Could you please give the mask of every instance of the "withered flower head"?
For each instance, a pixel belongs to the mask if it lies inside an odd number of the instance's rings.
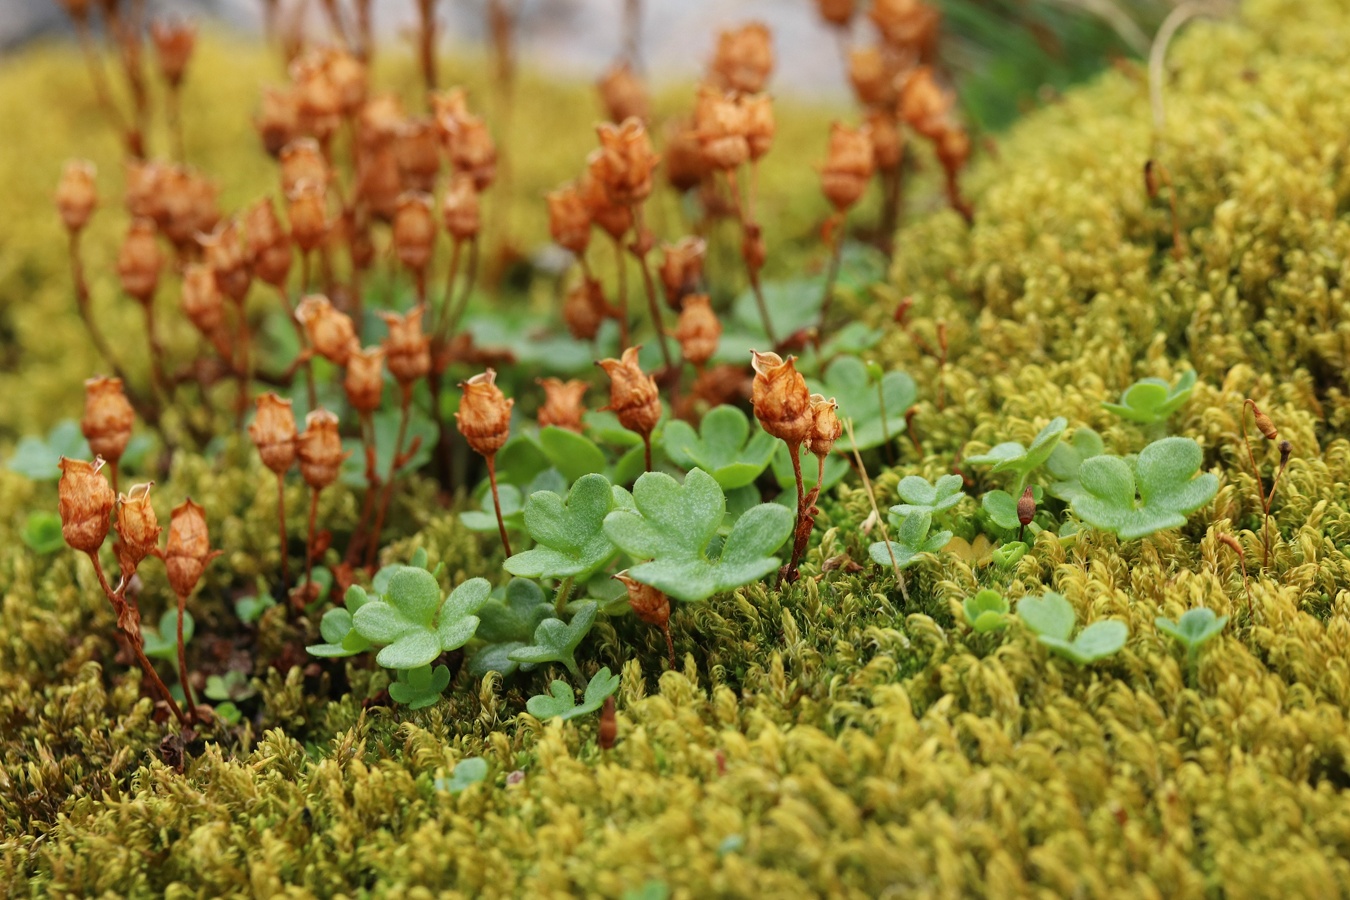
[[[296,310],[296,317],[304,327],[309,342],[316,352],[337,365],[345,366],[351,353],[359,348],[354,325],[349,316],[333,307],[329,300],[321,295],[309,295],[302,299]]]
[[[541,427],[554,426],[580,433],[582,429],[582,416],[585,410],[582,400],[588,388],[587,382],[577,379],[565,381],[550,377],[536,380],[545,390],[545,400],[538,413],[538,422]]]
[[[136,219],[132,223],[118,253],[116,266],[123,290],[139,302],[146,303],[152,299],[163,267],[163,255],[157,242],[155,225],[151,220]]]
[[[422,318],[426,307],[418,305],[402,316],[386,311],[381,311],[380,315],[388,327],[388,334],[383,343],[390,372],[405,387],[426,376],[431,366],[430,340],[422,331]]]
[[[735,169],[749,158],[748,125],[745,109],[730,95],[724,93],[712,86],[705,85],[700,88],[696,103],[694,129],[701,146],[703,160],[706,166],[726,171]]]
[[[645,86],[626,59],[612,65],[596,83],[610,122],[621,122],[631,117],[644,121],[650,120],[650,100]]]
[[[618,125],[602,123],[596,127],[601,146],[588,157],[588,165],[591,175],[604,186],[612,204],[629,207],[644,200],[650,195],[653,185],[653,172],[660,158],[653,150],[650,138],[641,120],[631,116]]]
[[[969,134],[963,129],[951,123],[941,134],[937,141],[936,152],[944,171],[953,175],[962,169],[969,158],[971,150]]]
[[[820,170],[823,191],[827,199],[840,211],[846,210],[858,201],[866,190],[874,170],[873,148],[869,128],[864,125],[854,130],[835,121],[831,128],[827,158]]]
[[[457,124],[471,116],[468,106],[466,89],[458,87],[431,94],[429,98],[434,116],[443,130],[451,132],[456,128]]]
[[[369,347],[354,351],[349,355],[343,386],[349,401],[354,408],[361,412],[373,412],[380,407],[383,393],[383,366],[385,358],[385,349],[381,347]]]
[[[803,377],[795,368],[795,357],[789,357],[785,362],[778,354],[771,352],[762,353],[752,350],[752,367],[755,373],[752,389],[752,405],[757,418],[766,432],[785,441],[792,448],[798,447],[812,435],[813,419],[811,396]]]
[[[293,261],[293,255],[290,237],[277,216],[271,199],[263,198],[247,209],[244,222],[253,273],[262,281],[275,287],[284,287]]]
[[[219,224],[211,234],[200,236],[198,240],[204,251],[204,262],[212,269],[218,286],[223,294],[237,303],[242,302],[247,294],[252,275],[249,258],[237,221],[230,219]]]
[[[290,469],[295,460],[297,431],[291,400],[280,397],[271,391],[258,396],[256,403],[256,415],[248,430],[249,437],[255,445],[265,466],[278,475],[283,474]]]
[[[940,15],[936,9],[927,5],[921,0],[875,0],[868,14],[888,44],[898,49],[907,51],[920,59],[928,59],[936,39]]]
[[[294,190],[287,194],[288,210],[292,236],[303,252],[309,252],[321,245],[328,233],[330,226],[327,208],[326,192],[322,184],[307,180],[299,183]]]
[[[153,481],[135,485],[124,495],[119,496],[114,527],[119,538],[114,546],[123,578],[129,577],[146,557],[156,552],[161,529],[149,498]]]
[[[432,208],[433,202],[431,195],[418,191],[410,191],[400,195],[393,223],[393,245],[399,259],[406,267],[415,272],[423,272],[429,264],[434,246],[436,231],[435,219]]]
[[[889,106],[896,101],[895,79],[898,73],[896,67],[878,46],[855,47],[849,53],[849,80],[860,103],[866,106]]]
[[[589,207],[575,183],[568,183],[546,195],[549,217],[550,234],[557,244],[579,257],[585,254],[590,238],[591,218]]]
[[[305,424],[305,429],[298,437],[296,441],[301,473],[308,486],[319,491],[332,484],[337,478],[346,455],[342,450],[337,416],[328,410],[320,408],[307,413]]]
[[[367,100],[361,109],[359,118],[360,130],[360,139],[365,149],[373,149],[379,146],[389,146],[398,136],[399,130],[406,117],[401,102],[395,94],[381,94]]]
[[[819,14],[824,21],[832,25],[843,27],[849,24],[855,12],[855,0],[817,0],[816,4]]]
[[[433,189],[440,166],[440,133],[434,119],[426,116],[407,120],[400,125],[394,147],[399,170],[405,185],[408,189],[429,192]]]
[[[467,173],[473,177],[475,186],[480,192],[486,189],[496,177],[497,149],[485,122],[481,117],[470,115],[453,121],[450,130],[451,149],[450,154],[454,171]]]
[[[834,444],[842,434],[843,426],[837,416],[838,405],[834,397],[827,399],[817,393],[810,396],[813,425],[811,433],[807,440],[807,449],[822,460],[831,452]]]
[[[122,379],[113,377],[96,377],[86,380],[84,413],[81,422],[81,429],[95,455],[116,464],[120,459],[130,439],[134,420],[134,411],[123,390]]]
[[[156,49],[162,76],[171,87],[180,86],[195,46],[196,26],[183,22],[154,21],[151,25],[151,36]]]
[[[166,547],[161,553],[171,586],[177,596],[186,597],[191,594],[208,564],[222,552],[218,550],[211,551],[207,524],[203,508],[190,499],[186,500],[172,511]]]
[[[721,32],[711,68],[722,84],[729,89],[748,94],[758,93],[763,90],[772,71],[774,62],[770,29],[761,22],[751,22],[738,29]]]
[[[954,95],[939,85],[931,67],[919,66],[909,76],[901,89],[898,109],[899,117],[918,133],[931,140],[937,140],[948,127],[947,119],[955,101]]]
[[[588,169],[579,181],[578,189],[586,205],[592,222],[616,240],[622,237],[633,225],[633,215],[631,207],[613,202],[605,185]]]
[[[210,337],[222,327],[224,314],[223,298],[217,285],[215,275],[209,267],[200,263],[190,263],[184,269],[181,299],[181,307],[185,315],[204,336]]]
[[[611,378],[610,404],[606,408],[614,412],[624,427],[645,437],[651,434],[659,420],[662,412],[658,389],[654,378],[641,370],[638,361],[639,346],[631,346],[624,351],[620,359],[608,358],[597,362]]]
[[[627,588],[629,604],[636,617],[644,623],[665,629],[670,616],[670,602],[666,594],[654,587],[638,582],[630,577],[623,571],[612,576]]]
[[[392,221],[397,210],[399,198],[404,190],[394,151],[389,146],[378,146],[365,151],[358,163],[356,191],[358,196],[365,201],[376,218],[387,222]]]
[[[150,218],[158,221],[162,214],[163,195],[160,187],[168,170],[163,164],[152,160],[128,160],[125,165],[125,191],[124,195],[126,208],[133,218]]]
[[[663,159],[666,177],[671,186],[678,192],[685,192],[699,185],[708,170],[698,133],[692,119],[669,120],[666,124],[666,140]]]
[[[96,553],[105,539],[110,526],[110,517],[116,502],[116,496],[101,470],[105,464],[101,458],[91,462],[61,457],[59,464],[62,473],[58,485],[59,510],[65,542],[72,548],[87,553]]]
[[[261,109],[254,121],[267,153],[275,159],[299,134],[299,115],[294,92],[287,87],[268,86],[263,89]]]
[[[695,236],[686,236],[674,244],[662,245],[663,257],[659,272],[668,305],[675,310],[681,309],[685,297],[698,291],[703,274],[703,266],[707,244],[703,239]]]
[[[458,429],[474,451],[485,457],[492,457],[507,441],[510,431],[510,415],[515,400],[505,398],[502,392],[495,384],[496,372],[489,367],[485,372],[474,376],[460,384],[464,394],[459,409],[455,415]]]
[[[322,140],[330,138],[337,130],[341,121],[341,98],[326,66],[323,52],[315,51],[295,59],[291,64],[290,71],[296,98],[301,131]]]
[[[55,194],[55,202],[62,221],[69,232],[76,233],[84,228],[97,204],[97,194],[95,181],[96,169],[93,163],[86,160],[72,159],[65,164]]]
[[[462,241],[471,239],[477,236],[482,227],[480,198],[472,177],[465,173],[455,173],[451,178],[442,198],[441,207],[442,218],[448,233],[456,240]]]
[[[709,297],[703,294],[696,294],[687,297],[677,323],[675,335],[680,344],[683,357],[696,366],[703,366],[716,352],[722,331],[720,322],[711,307]]]
[[[326,67],[328,77],[337,95],[339,108],[344,116],[354,115],[364,105],[368,90],[368,76],[366,64],[345,50],[331,50],[327,56]]]
[[[280,157],[283,193],[291,193],[303,182],[309,181],[319,185],[326,185],[330,178],[329,168],[318,142],[312,138],[304,137],[290,142],[281,151]]]
[[[874,165],[876,169],[889,172],[895,170],[900,164],[904,147],[902,134],[894,117],[888,110],[872,110],[867,117],[867,124],[872,142]]]
[[[605,300],[602,285],[594,279],[585,279],[569,289],[564,302],[563,317],[570,334],[578,340],[592,340],[609,314],[608,305]]]
[[[771,97],[765,93],[741,98],[740,102],[745,114],[746,130],[750,159],[753,161],[762,158],[771,149],[776,130],[776,126]]]

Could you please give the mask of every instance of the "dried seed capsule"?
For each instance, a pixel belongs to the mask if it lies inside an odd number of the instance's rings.
[[[322,141],[328,140],[337,130],[341,121],[341,99],[326,67],[322,52],[312,52],[294,60],[289,70],[296,95],[301,131]]]
[[[119,249],[117,260],[117,269],[123,290],[140,303],[149,303],[153,298],[163,265],[163,255],[157,242],[155,225],[151,220],[138,219],[133,221],[127,234]]]
[[[362,107],[359,118],[360,129],[359,138],[364,150],[372,150],[378,147],[389,147],[397,139],[399,130],[406,117],[401,102],[395,94],[382,94],[367,100]]]
[[[433,190],[440,165],[440,132],[434,119],[427,117],[405,120],[398,129],[397,138],[393,146],[403,184],[410,190],[429,192]]]
[[[156,49],[161,73],[165,81],[173,88],[181,84],[195,46],[196,28],[188,23],[155,21],[151,25],[151,36]]]
[[[485,122],[479,116],[465,116],[455,121],[451,139],[451,161],[455,171],[467,173],[473,177],[476,189],[481,192],[489,186],[495,178],[497,159],[497,150]]]
[[[1290,441],[1286,440],[1282,440],[1278,446],[1281,462],[1281,467],[1285,466],[1287,463],[1292,451],[1292,445]]]
[[[755,373],[752,389],[752,405],[757,418],[766,432],[785,441],[791,447],[798,447],[811,436],[813,425],[810,393],[803,377],[795,368],[795,357],[789,357],[785,362],[778,354],[770,352],[762,353],[752,350],[752,367]]]
[[[403,188],[394,153],[389,146],[379,146],[366,151],[359,162],[357,185],[357,195],[368,204],[376,219],[388,222],[393,220]]]
[[[685,359],[697,366],[703,366],[716,351],[723,328],[712,309],[708,295],[696,294],[685,298],[684,307],[680,314],[675,332]]]
[[[626,60],[621,60],[610,67],[596,83],[610,122],[621,122],[629,118],[635,118],[644,121],[650,120],[650,100],[645,86]]]
[[[288,143],[281,151],[280,156],[283,194],[292,194],[304,181],[323,186],[328,184],[331,177],[329,167],[318,142],[312,138],[304,137]]]
[[[456,173],[451,179],[442,199],[441,207],[442,219],[449,234],[456,240],[468,240],[476,237],[480,232],[482,223],[480,199],[471,176],[464,173]]]
[[[101,458],[91,462],[61,457],[58,464],[61,471],[58,487],[59,509],[64,540],[71,548],[90,554],[97,552],[103,543],[110,527],[110,517],[116,503],[116,497],[106,478],[100,473],[105,463]]]
[[[223,298],[218,288],[215,276],[210,268],[200,263],[192,263],[185,266],[180,305],[185,315],[204,336],[210,338],[217,333],[222,326],[224,317]]]
[[[342,452],[341,441],[338,429],[338,417],[329,411],[321,408],[306,414],[305,429],[297,438],[297,449],[302,477],[312,489],[321,490],[332,484],[337,478],[346,455]]]
[[[659,272],[668,305],[677,311],[682,308],[685,297],[698,291],[703,275],[703,267],[707,244],[702,238],[687,236],[676,243],[663,245],[663,258]]]
[[[613,202],[604,184],[588,169],[579,183],[579,190],[585,201],[592,222],[616,240],[620,239],[633,225],[633,215],[630,207]]]
[[[1273,441],[1278,439],[1278,432],[1271,419],[1253,402],[1249,401],[1252,409],[1256,426],[1265,438]]]
[[[762,23],[753,21],[738,29],[721,32],[711,69],[726,88],[748,94],[758,93],[763,90],[772,71],[774,62],[770,29]]]
[[[283,474],[290,469],[296,458],[296,448],[297,430],[291,401],[280,397],[271,391],[258,396],[256,403],[256,415],[248,430],[249,436],[255,445],[265,466],[278,475]]]
[[[267,86],[263,89],[261,110],[254,120],[255,126],[262,140],[265,151],[274,158],[278,157],[286,146],[296,139],[299,133],[299,115],[294,91],[284,87]]]
[[[1036,510],[1036,505],[1031,486],[1027,486],[1017,503],[1017,516],[1020,524],[1023,526],[1030,524],[1034,517]]]
[[[328,215],[326,194],[322,185],[312,181],[303,181],[287,194],[288,210],[292,236],[303,252],[310,252],[322,244],[328,233],[331,224]]]
[[[603,293],[603,286],[595,279],[584,279],[569,290],[564,301],[563,312],[564,321],[571,335],[578,340],[589,340],[594,339],[609,312]]]
[[[173,510],[165,549],[160,553],[167,571],[169,583],[177,596],[186,597],[192,593],[206,567],[222,551],[210,549],[208,528],[203,508],[189,498]]]
[[[874,167],[879,171],[889,172],[895,170],[900,164],[903,154],[904,140],[895,117],[888,111],[874,110],[868,114],[867,123],[872,141]],[[941,146],[938,154],[941,156]]]
[[[538,413],[538,422],[541,427],[555,426],[580,433],[582,429],[582,416],[585,410],[582,400],[589,386],[585,381],[577,379],[565,381],[551,377],[536,380],[545,392],[545,400]]]
[[[896,99],[895,79],[897,72],[879,46],[855,47],[849,51],[849,80],[860,103],[865,106],[882,107],[892,105]]]
[[[155,512],[149,501],[149,495],[153,482],[134,485],[125,495],[119,496],[114,527],[119,539],[114,545],[122,578],[128,578],[146,557],[156,552],[161,531]]]
[[[334,308],[328,299],[321,295],[309,295],[302,299],[296,310],[296,317],[304,327],[309,342],[316,352],[337,365],[345,366],[351,353],[359,348],[354,325],[348,315]]]
[[[939,85],[931,68],[927,66],[920,66],[909,75],[901,89],[898,111],[900,118],[918,133],[931,140],[937,141],[949,125],[948,116],[955,102],[954,95]]]
[[[708,171],[698,133],[692,120],[674,120],[666,123],[666,141],[663,160],[667,180],[676,191],[685,192],[699,185]]]
[[[550,234],[557,244],[579,257],[585,254],[589,242],[591,229],[591,215],[588,205],[575,184],[569,183],[556,190],[549,192],[546,196],[548,206]]]
[[[964,167],[969,158],[971,151],[969,134],[963,129],[952,124],[942,132],[936,144],[936,154],[945,172],[954,175]]]
[[[200,237],[199,242],[204,251],[204,261],[212,270],[221,292],[236,303],[241,303],[247,295],[252,276],[249,260],[238,224],[235,220],[231,219],[220,224],[211,234]]]
[[[84,228],[97,204],[97,195],[95,182],[96,170],[94,164],[86,160],[70,160],[64,166],[55,195],[55,202],[64,225],[72,233],[76,233]]]
[[[850,129],[836,121],[831,128],[827,158],[820,170],[823,191],[827,199],[841,212],[855,204],[863,195],[873,174],[874,158],[870,130],[865,125],[855,129]]]
[[[876,0],[867,14],[888,44],[897,49],[906,51],[922,60],[927,60],[934,50],[940,16],[938,11],[919,0]]]
[[[505,398],[502,392],[495,384],[496,372],[490,368],[483,373],[474,376],[460,384],[464,394],[459,409],[455,415],[458,429],[474,451],[485,457],[492,457],[506,442],[510,433],[510,415],[515,400]]]
[[[402,316],[382,310],[380,314],[388,327],[388,335],[383,343],[390,372],[405,387],[427,375],[431,366],[430,341],[422,330],[422,318],[426,308],[418,305]]]
[[[834,444],[842,434],[843,426],[837,416],[838,403],[834,398],[827,399],[817,393],[810,396],[813,422],[811,432],[806,443],[808,450],[822,460],[832,451]]]
[[[746,119],[746,134],[749,150],[749,156],[752,161],[758,160],[768,153],[771,148],[776,131],[776,125],[771,98],[765,93],[742,98],[740,102],[744,110]]]
[[[344,382],[344,389],[351,406],[361,412],[373,412],[380,407],[383,393],[383,366],[385,358],[385,349],[381,347],[370,347],[354,351],[349,355]]]
[[[627,207],[644,200],[650,195],[653,185],[653,173],[660,156],[653,151],[650,139],[645,127],[639,119],[630,117],[617,126],[610,123],[602,123],[596,127],[601,146],[588,157],[588,169],[593,178],[602,184],[612,204]]]
[[[342,50],[333,50],[328,53],[325,63],[328,77],[337,95],[339,109],[344,116],[354,116],[365,104],[369,86],[369,79],[366,65],[350,53]]]
[[[849,24],[855,12],[855,0],[817,0],[816,4],[819,14],[824,21],[832,25],[844,27]]]
[[[670,614],[670,602],[666,594],[654,587],[636,581],[623,572],[612,576],[625,585],[628,593],[628,601],[632,610],[637,618],[647,624],[663,628],[667,625]]]
[[[253,273],[263,282],[279,288],[285,287],[293,259],[293,254],[290,237],[279,220],[270,199],[263,198],[249,208],[245,215],[245,228]]]
[[[608,751],[613,748],[617,737],[617,721],[613,696],[607,696],[603,703],[600,716],[600,723],[598,729],[597,741],[602,750]]]
[[[733,170],[749,159],[748,124],[744,108],[733,98],[712,87],[706,85],[700,88],[696,103],[694,128],[701,147],[703,161],[706,166],[725,171]]]
[[[645,437],[651,434],[659,420],[662,412],[658,389],[653,377],[643,372],[638,363],[638,345],[625,349],[620,359],[609,358],[597,362],[611,378],[610,404],[605,408],[614,412],[624,427]]]
[[[414,272],[423,272],[429,264],[435,241],[436,231],[432,197],[427,193],[410,191],[400,195],[393,225],[393,246],[401,263]]]
[[[113,377],[97,377],[86,380],[84,413],[81,422],[81,430],[95,455],[115,464],[119,461],[130,439],[134,422],[134,411],[123,390],[123,380]]]

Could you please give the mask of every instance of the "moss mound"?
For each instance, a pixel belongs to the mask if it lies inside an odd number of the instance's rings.
[[[181,774],[165,763],[135,675],[118,666],[91,572],[69,553],[41,559],[19,545],[16,514],[0,525],[0,583],[5,586],[0,654],[0,878],[20,893],[90,895],[661,896],[1130,896],[1327,897],[1350,894],[1350,605],[1349,302],[1342,290],[1349,263],[1350,14],[1340,4],[1257,0],[1234,22],[1193,24],[1169,55],[1168,127],[1154,145],[1143,69],[1126,66],[1023,121],[975,176],[976,227],[940,213],[905,230],[887,301],[857,312],[881,324],[901,295],[915,298],[905,326],[888,330],[879,355],[913,373],[923,392],[915,427],[925,450],[875,479],[880,504],[891,504],[901,474],[934,474],[1000,440],[1028,441],[1052,414],[1098,430],[1115,453],[1138,451],[1146,435],[1100,408],[1136,378],[1196,370],[1201,383],[1169,427],[1200,442],[1221,490],[1185,527],[1129,543],[1090,531],[1067,547],[1045,532],[1008,576],[971,555],[941,554],[912,572],[905,601],[888,571],[820,572],[840,552],[866,560],[868,500],[852,480],[824,504],[829,527],[788,592],[757,586],[678,611],[672,621],[681,669],[659,672],[660,639],[625,621],[598,627],[583,651],[590,668],[623,666],[617,747],[600,752],[593,719],[543,725],[522,711],[526,685],[459,681],[436,706],[415,713],[360,706],[374,673],[349,668],[352,693],[336,698],[299,668],[262,679],[261,741],[246,727],[190,758]],[[991,583],[1013,598],[1051,588],[1071,600],[1081,622],[1112,616],[1130,624],[1127,648],[1090,668],[1053,658],[1025,632],[973,635],[959,613],[961,599]],[[220,493],[220,541],[248,566],[251,516],[271,515],[264,478],[186,458],[176,465],[175,485]],[[1252,396],[1295,448],[1275,501],[1270,566],[1262,571],[1258,488],[1240,439],[1239,412]],[[479,542],[445,512],[410,539],[457,573],[496,575]],[[1233,619],[1193,667],[1152,621],[1202,604]],[[1140,170],[1151,155],[1171,169],[1188,248],[1174,260],[1166,202],[1148,202]],[[4,472],[0,489],[18,511],[53,503],[49,490]],[[487,780],[454,794],[436,783],[469,755],[489,760]],[[1250,617],[1241,569],[1217,535],[1236,535],[1250,571]],[[952,348],[943,367],[930,352],[945,321]],[[31,265],[22,245],[5,253],[6,267]],[[1277,453],[1263,441],[1258,459],[1270,473]]]

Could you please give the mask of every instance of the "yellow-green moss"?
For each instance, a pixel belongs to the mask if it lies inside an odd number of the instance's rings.
[[[39,559],[14,542],[14,520],[2,523],[0,662],[0,879],[17,894],[98,896],[616,896],[656,879],[678,896],[1327,897],[1350,895],[1350,432],[1345,392],[1350,180],[1344,165],[1350,116],[1350,14],[1337,3],[1255,0],[1235,22],[1192,24],[1169,55],[1168,127],[1154,150],[1143,70],[1126,66],[1025,120],[973,174],[978,223],[970,231],[942,212],[904,231],[888,297],[913,295],[912,329],[931,346],[938,319],[952,336],[943,410],[935,405],[937,364],[902,330],[888,332],[878,353],[914,374],[923,392],[916,426],[926,453],[875,479],[884,505],[902,472],[941,473],[960,449],[1031,437],[1051,413],[1100,430],[1112,450],[1137,451],[1143,436],[1099,407],[1137,377],[1197,368],[1201,383],[1169,428],[1200,441],[1223,486],[1187,527],[1130,543],[1090,532],[1068,549],[1043,533],[1005,587],[1011,598],[1052,585],[1086,618],[1120,617],[1132,633],[1121,654],[1085,670],[1050,657],[1024,634],[973,636],[954,612],[992,574],[949,553],[912,571],[907,604],[887,573],[836,571],[816,582],[823,559],[844,551],[865,560],[867,497],[852,483],[824,503],[823,537],[789,592],[757,586],[678,611],[672,621],[681,670],[660,673],[660,638],[627,617],[599,625],[583,650],[590,667],[623,667],[617,747],[601,754],[592,720],[542,725],[523,712],[522,695],[541,682],[458,684],[428,710],[360,709],[359,699],[383,677],[349,665],[353,694],[329,700],[327,678],[274,672],[263,679],[261,733],[222,734],[179,775],[156,758],[160,735],[133,674],[114,664],[109,622],[87,567],[68,554]],[[208,493],[235,571],[271,566],[270,501],[257,471],[181,459],[173,483]],[[1256,489],[1237,435],[1241,401],[1254,396],[1295,448],[1276,500],[1272,566],[1261,574]],[[5,285],[28,270],[51,333],[84,344],[50,280],[54,226],[0,254]],[[405,506],[407,541],[466,574],[492,573],[482,547],[450,518]],[[1152,620],[1202,604],[1234,618],[1193,671]],[[1166,204],[1147,202],[1140,170],[1155,151],[1176,178],[1189,253],[1172,261]],[[68,385],[34,389],[44,400],[13,397],[12,381],[0,386],[2,427],[26,431],[30,405],[70,396]],[[488,781],[452,796],[432,784],[471,754],[491,761]],[[65,379],[79,352],[38,347],[34,370]],[[1215,536],[1227,531],[1245,546],[1256,616],[1249,621],[1238,560]],[[49,493],[0,472],[0,493],[27,509]],[[37,65],[1,73],[8,83],[44,90]],[[26,354],[37,323],[5,299]],[[25,187],[15,206],[38,208],[48,189]],[[5,146],[0,171],[16,171],[14,144]],[[882,322],[892,305],[858,311]]]

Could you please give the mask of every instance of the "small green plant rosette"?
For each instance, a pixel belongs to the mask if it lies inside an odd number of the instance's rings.
[[[598,611],[598,605],[591,600],[578,605],[570,622],[564,623],[561,619],[549,618],[541,621],[535,630],[531,643],[517,648],[507,654],[508,660],[519,664],[524,663],[540,665],[550,662],[562,663],[574,677],[581,678],[580,670],[575,660],[575,651],[591,628]]]
[[[174,607],[166,610],[160,617],[157,630],[142,626],[143,650],[148,657],[169,661],[177,661],[177,643],[178,609]],[[195,631],[195,620],[190,612],[183,611],[183,642],[185,646],[190,643]]]
[[[852,419],[854,440],[850,440],[847,432],[836,442],[835,449],[846,451],[861,450],[877,447],[903,434],[906,427],[905,414],[917,399],[917,388],[913,378],[903,371],[887,372],[878,382],[869,377],[866,363],[854,356],[841,356],[826,369],[822,382],[807,380],[811,391],[836,400],[839,406],[838,417]]]
[[[1119,403],[1103,402],[1102,407],[1129,421],[1147,425],[1161,424],[1187,402],[1193,391],[1197,378],[1195,370],[1188,370],[1179,379],[1176,385],[1170,385],[1167,381],[1157,378],[1144,378],[1134,383],[1123,392]]]
[[[964,462],[973,465],[989,465],[994,473],[1011,472],[1015,474],[1013,490],[1009,492],[1012,496],[1020,495],[1031,473],[1048,459],[1067,427],[1067,420],[1063,417],[1055,417],[1035,437],[1030,446],[1025,447],[1019,442],[1013,441],[997,444],[986,453],[964,457]]]
[[[1079,479],[1079,471],[1083,462],[1091,458],[1103,455],[1105,451],[1104,443],[1096,431],[1087,427],[1078,427],[1068,442],[1061,441],[1055,448],[1046,462],[1046,469],[1054,479],[1046,489],[1050,495],[1066,502],[1071,502],[1083,492]]]
[[[906,568],[915,563],[923,553],[938,553],[952,539],[952,532],[945,530],[930,534],[932,516],[924,510],[910,513],[899,523],[894,540],[876,542],[870,545],[869,554],[872,560],[880,566]]]
[[[1006,625],[1010,607],[1006,599],[997,591],[990,589],[983,589],[965,600],[962,605],[967,622],[976,633],[987,633],[1003,629]]]
[[[902,478],[897,487],[898,494],[904,502],[891,507],[890,512],[901,518],[913,512],[926,512],[934,516],[953,507],[966,496],[962,490],[964,483],[962,476],[955,474],[940,476],[936,483],[931,483],[920,476],[912,475]]]
[[[353,615],[371,600],[365,590],[358,585],[351,585],[345,595],[345,606],[332,608],[325,613],[320,622],[320,633],[325,643],[306,646],[310,655],[323,658],[336,658],[352,656],[370,649],[372,643],[354,628]]]
[[[511,556],[505,563],[506,570],[516,576],[532,578],[587,578],[617,556],[618,549],[605,532],[604,524],[607,515],[616,508],[631,508],[634,501],[625,489],[612,486],[604,475],[588,474],[576,481],[566,499],[550,491],[535,492],[525,503],[524,526],[538,546]]]
[[[361,606],[353,617],[353,626],[360,635],[373,644],[384,644],[377,657],[379,665],[393,669],[412,669],[429,664],[441,653],[461,647],[473,637],[479,622],[476,612],[487,600],[491,591],[490,583],[484,578],[470,579],[457,587],[442,601],[441,591],[434,575],[420,568],[406,567],[394,574],[384,595]]]
[[[1029,550],[1028,544],[1022,541],[1011,541],[994,548],[991,552],[991,557],[994,563],[1002,568],[1009,568],[1016,564]]]
[[[1082,521],[1098,529],[1115,533],[1124,540],[1138,539],[1160,530],[1184,526],[1188,515],[1211,501],[1218,491],[1218,479],[1213,473],[1197,474],[1204,458],[1199,445],[1189,438],[1169,437],[1151,443],[1140,452],[1132,467],[1127,459],[1111,456],[1099,456],[1084,461],[1079,470],[1079,480],[1084,492],[1072,500],[1072,508]]]
[[[1173,638],[1185,647],[1190,658],[1194,659],[1202,646],[1221,633],[1229,619],[1228,615],[1218,617],[1212,609],[1200,607],[1186,611],[1176,621],[1160,616],[1155,619],[1155,625],[1159,631]]]
[[[1026,627],[1037,635],[1038,641],[1055,653],[1079,665],[1087,665],[1114,654],[1123,647],[1128,636],[1128,626],[1119,620],[1103,620],[1089,625],[1070,641],[1076,622],[1076,615],[1070,602],[1058,593],[1048,592],[1039,597],[1027,596],[1017,602],[1017,615]]]
[[[709,551],[727,510],[723,491],[714,478],[699,468],[689,470],[683,485],[665,473],[647,472],[634,484],[634,509],[617,509],[605,518],[605,531],[612,541],[634,559],[649,560],[630,567],[629,576],[657,588],[673,598],[693,602],[757,581],[776,570],[781,561],[773,555],[787,540],[793,528],[793,514],[783,506],[767,502],[750,508],[738,518],[716,556]]]
[[[779,442],[767,433],[757,428],[751,434],[751,424],[747,416],[734,406],[720,405],[704,415],[698,432],[683,420],[673,420],[664,427],[663,446],[668,459],[685,470],[700,468],[712,475],[724,491],[748,486],[768,467]]]
[[[396,669],[396,679],[389,684],[388,691],[391,698],[396,702],[407,706],[411,710],[417,710],[434,704],[440,697],[450,681],[450,672],[446,665],[438,665],[433,669],[429,664],[409,669]]]
[[[618,689],[621,680],[619,675],[611,673],[609,667],[603,667],[591,678],[585,689],[581,705],[577,705],[573,688],[565,682],[557,680],[551,681],[549,693],[534,696],[527,700],[528,713],[543,721],[554,717],[564,721],[598,711],[606,698],[612,695]]]

